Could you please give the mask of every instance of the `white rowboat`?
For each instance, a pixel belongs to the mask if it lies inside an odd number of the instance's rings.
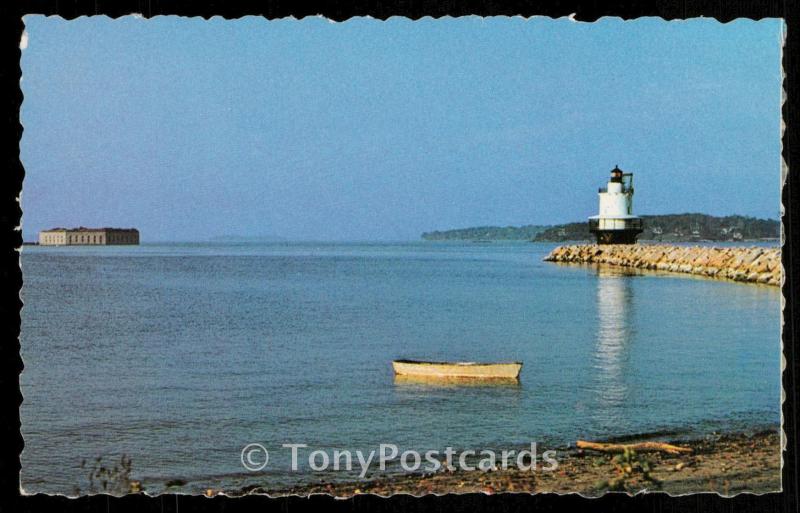
[[[517,380],[522,367],[522,362],[489,363],[465,362],[437,362],[406,360],[396,360],[392,362],[395,374],[399,376],[421,376],[435,378],[456,378]]]

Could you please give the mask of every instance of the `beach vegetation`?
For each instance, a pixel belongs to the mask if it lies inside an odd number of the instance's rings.
[[[611,459],[614,475],[607,480],[600,481],[596,486],[600,491],[615,491],[633,493],[647,489],[660,489],[661,482],[652,475],[654,465],[652,461],[630,448],[626,448],[622,453],[616,455]]]
[[[115,495],[122,495],[142,492],[143,488],[141,482],[132,478],[132,461],[131,457],[123,453],[118,460],[106,461],[103,456],[98,456],[90,462],[84,459],[80,464],[80,468],[87,471],[84,491],[80,487],[76,487],[76,495],[104,493]]]

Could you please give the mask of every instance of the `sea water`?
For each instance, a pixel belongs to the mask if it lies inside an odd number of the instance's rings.
[[[291,471],[287,444],[307,444],[309,450],[373,450],[386,443],[405,449],[519,449],[536,442],[545,449],[561,447],[574,441],[653,433],[672,438],[779,425],[780,419],[780,289],[772,287],[654,273],[625,273],[613,269],[542,262],[551,243],[404,243],[147,244],[127,247],[25,247],[22,252],[23,286],[21,350],[25,368],[21,376],[23,452],[21,481],[25,492],[87,493],[88,460],[112,463],[122,454],[132,457],[132,475],[150,491],[161,491],[169,480],[187,481],[175,491],[234,488],[256,483],[273,489],[332,479],[353,479],[349,473],[314,474],[301,457],[299,471]],[[445,360],[525,362],[518,386],[467,386],[395,382],[390,361],[399,358]],[[260,443],[271,452],[269,465],[257,473],[243,468],[240,450],[249,443]]]

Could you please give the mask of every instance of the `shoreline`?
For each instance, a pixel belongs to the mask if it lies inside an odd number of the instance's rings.
[[[274,497],[296,495],[328,494],[337,497],[349,497],[360,494],[387,496],[395,494],[421,495],[455,493],[576,493],[588,497],[596,497],[609,492],[621,492],[632,494],[643,492],[664,492],[674,495],[707,492],[730,496],[740,493],[765,493],[781,491],[781,443],[780,426],[751,433],[735,432],[684,440],[671,440],[671,444],[691,448],[692,453],[676,455],[660,452],[639,454],[615,463],[613,454],[578,449],[573,445],[557,449],[558,468],[552,471],[526,471],[513,468],[485,471],[441,470],[431,474],[402,474],[370,478],[359,481],[325,482],[280,488],[253,485],[234,490],[222,490],[224,494],[231,496],[266,494]],[[659,437],[627,436],[625,440],[649,441]],[[626,465],[633,465],[633,473],[623,475],[621,469]],[[648,479],[640,470],[649,467]]]

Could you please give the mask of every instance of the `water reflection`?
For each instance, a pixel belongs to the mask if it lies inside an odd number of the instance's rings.
[[[627,380],[630,349],[633,334],[632,319],[633,294],[630,276],[617,270],[598,268],[597,292],[598,318],[595,349],[593,357],[595,405],[594,412],[599,422],[605,425],[615,424],[623,418],[626,402],[629,397],[629,385]]]
[[[478,379],[472,378],[448,377],[426,376],[404,375],[395,374],[394,379],[394,384],[401,386],[405,386],[425,388],[425,387],[448,388],[464,387],[479,388],[519,388],[520,384],[519,379],[509,378]]]

